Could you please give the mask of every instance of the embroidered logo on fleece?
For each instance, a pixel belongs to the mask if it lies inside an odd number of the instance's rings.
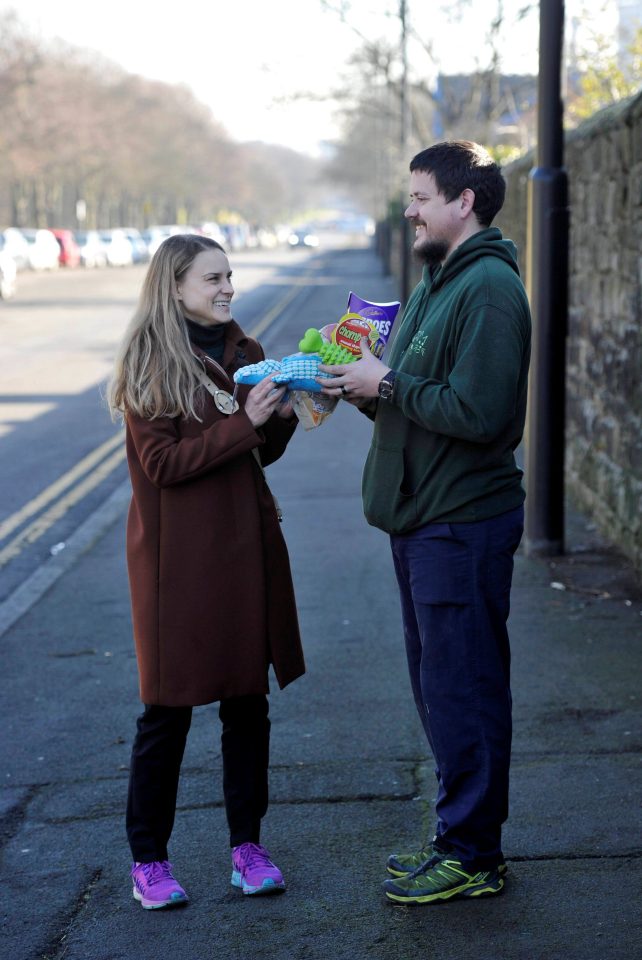
[[[411,341],[408,348],[408,352],[422,356],[424,356],[427,345],[428,335],[424,333],[418,332]]]

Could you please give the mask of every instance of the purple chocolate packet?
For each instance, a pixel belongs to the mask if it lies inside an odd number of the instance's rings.
[[[377,356],[381,356],[389,338],[392,327],[400,307],[400,301],[393,301],[385,303],[374,302],[363,299],[351,291],[348,300],[348,312],[356,313],[376,326],[379,333],[379,340],[373,353]]]

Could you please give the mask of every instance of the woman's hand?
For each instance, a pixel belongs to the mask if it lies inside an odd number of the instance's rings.
[[[285,386],[276,385],[271,378],[273,374],[269,374],[249,391],[244,408],[246,414],[255,428],[264,424],[280,405],[286,390]],[[284,404],[285,408],[290,407],[290,416],[292,411],[289,404]],[[285,415],[278,410],[281,416]]]
[[[289,400],[285,402],[283,401],[279,403],[276,409],[276,412],[278,416],[284,419],[292,419],[294,416],[294,410],[291,402]]]

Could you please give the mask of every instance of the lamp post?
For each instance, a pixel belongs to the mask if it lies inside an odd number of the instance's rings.
[[[407,149],[410,131],[410,113],[408,81],[407,32],[407,7],[406,0],[400,0],[399,7],[399,15],[401,27],[401,60],[402,68],[401,83],[400,156],[402,164],[407,162]],[[400,298],[403,305],[407,303],[410,291],[410,232],[408,222],[402,214],[401,235],[401,267]],[[400,196],[400,202],[402,213],[406,205],[404,192]]]
[[[568,298],[568,256],[569,222],[567,174],[563,166],[563,107],[560,94],[560,80],[563,43],[564,0],[540,0],[537,165],[530,171],[528,188],[528,285],[533,317],[533,345],[529,391],[526,461],[525,551],[530,554],[555,555],[564,551],[564,454],[566,345]]]

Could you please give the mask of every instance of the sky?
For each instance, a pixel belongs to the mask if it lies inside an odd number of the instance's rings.
[[[259,140],[286,145],[305,153],[320,154],[323,142],[337,137],[336,106],[328,97],[354,49],[362,43],[354,28],[370,38],[399,36],[398,3],[394,0],[353,0],[348,23],[343,23],[337,13],[324,9],[321,0],[184,0],[172,5],[153,0],[0,0],[0,11],[11,9],[44,40],[58,37],[72,45],[96,50],[128,71],[165,82],[187,84],[236,141]],[[475,58],[486,23],[495,7],[493,0],[474,0],[462,21],[451,22],[456,1],[407,0],[408,15],[423,37],[433,40],[446,73],[469,72],[475,69]],[[512,29],[503,62],[504,72],[537,73],[537,15]],[[587,7],[599,10],[606,0],[566,0],[567,20]],[[409,46],[410,71],[425,77],[429,68],[417,45]],[[293,93],[313,93],[315,100],[293,99]],[[510,11],[524,4],[509,0],[504,5]]]

